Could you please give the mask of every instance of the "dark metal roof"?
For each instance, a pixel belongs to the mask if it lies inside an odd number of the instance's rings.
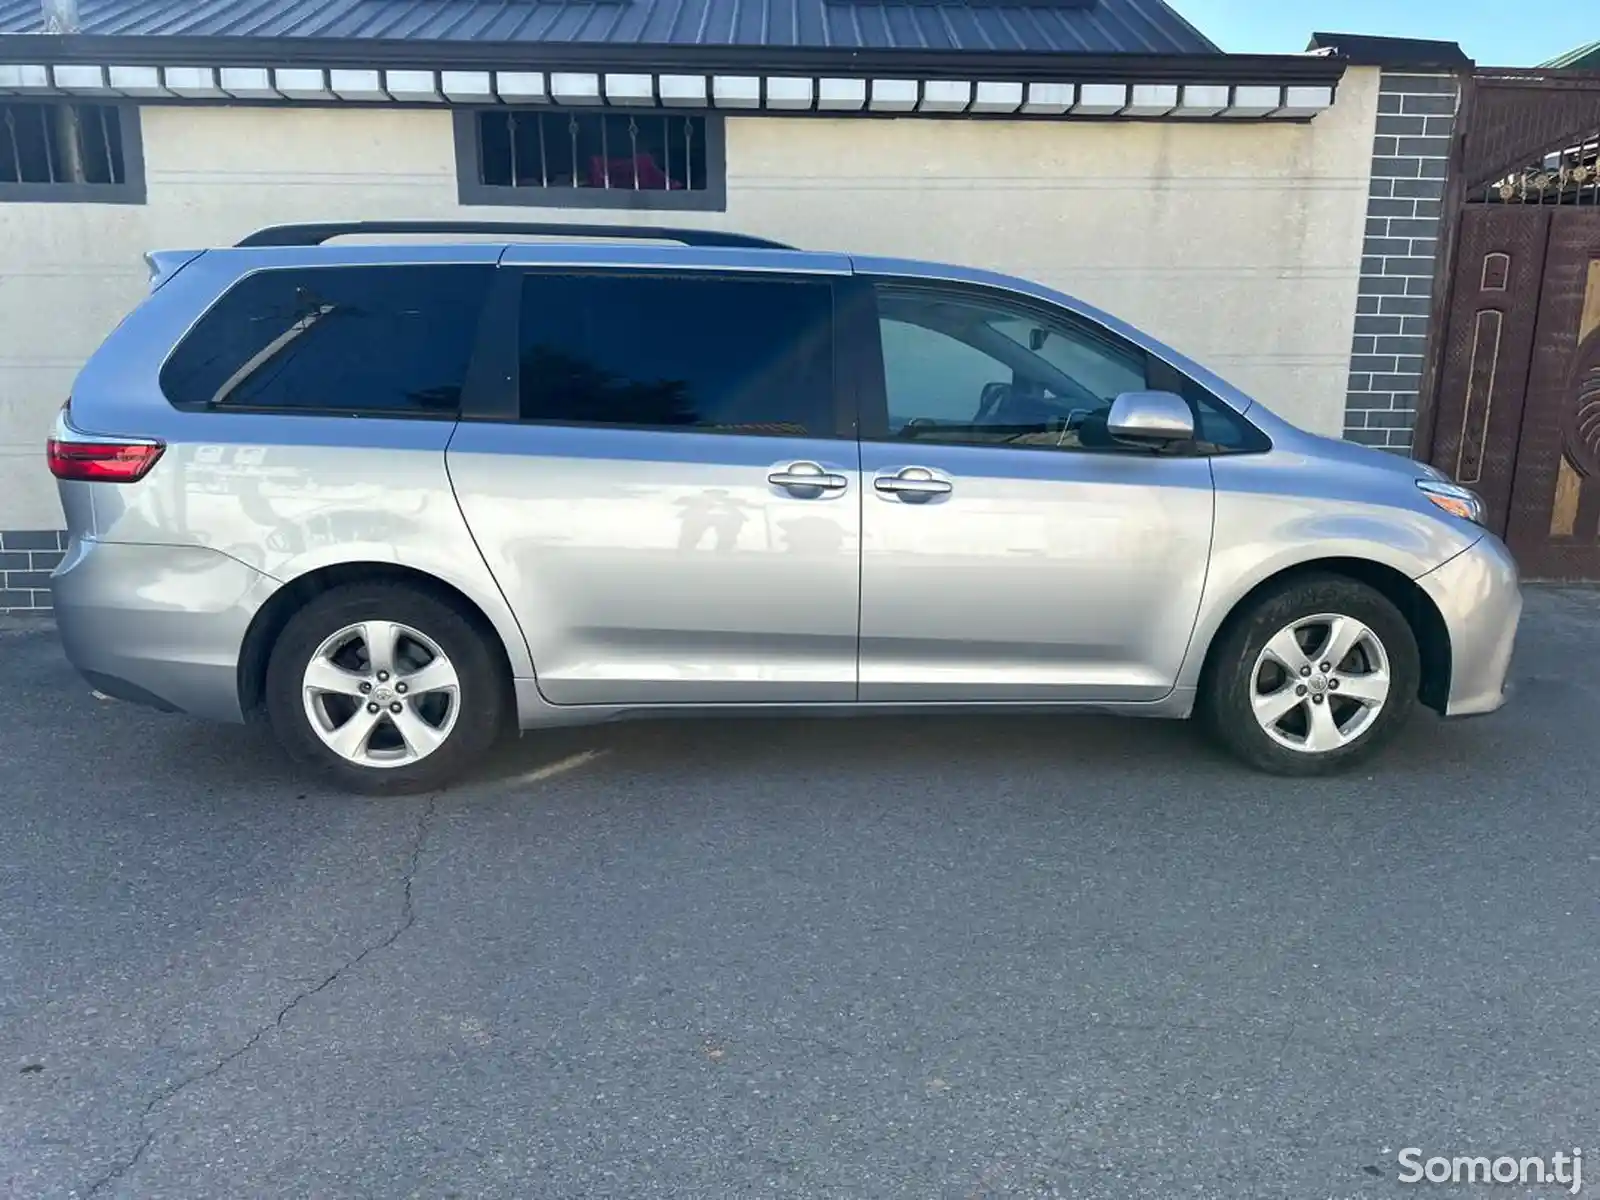
[[[1583,70],[1600,70],[1600,40],[1590,44],[1579,47],[1539,65],[1543,69]]]
[[[1383,66],[1402,68],[1442,67],[1450,69],[1470,68],[1473,64],[1457,42],[1449,41],[1319,32],[1313,34],[1308,49],[1328,51],[1341,56],[1358,65]]]
[[[273,38],[462,43],[804,48],[1091,54],[1217,54],[1219,49],[1161,0],[679,0],[173,0],[80,0],[81,35],[246,39]],[[0,35],[43,32],[40,0],[0,0]]]

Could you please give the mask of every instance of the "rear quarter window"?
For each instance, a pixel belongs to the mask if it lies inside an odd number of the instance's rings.
[[[169,401],[180,408],[388,415],[455,416],[493,268],[489,263],[391,266],[340,266],[261,270],[242,279],[202,316],[169,358],[161,373],[161,386]]]

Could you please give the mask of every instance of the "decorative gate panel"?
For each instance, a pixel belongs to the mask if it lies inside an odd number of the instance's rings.
[[[1600,208],[1571,208],[1552,211],[1548,247],[1517,467],[1508,542],[1524,571],[1532,576],[1600,580]]]
[[[1545,261],[1549,213],[1485,206],[1470,208],[1463,215],[1456,284],[1452,292],[1432,462],[1460,482],[1478,490],[1489,506],[1493,528],[1504,534],[1509,516],[1527,381],[1535,335],[1537,303]]]
[[[1524,573],[1530,577],[1600,579],[1600,80],[1580,75],[1497,72],[1470,80],[1461,147],[1453,171],[1453,265],[1432,347],[1430,462],[1483,494],[1495,529],[1504,534]]]

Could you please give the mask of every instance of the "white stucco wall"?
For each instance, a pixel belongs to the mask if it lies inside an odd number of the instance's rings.
[[[1115,311],[1218,370],[1288,417],[1317,431],[1338,433],[1342,422],[1376,108],[1377,71],[1349,71],[1334,109],[1307,125],[731,118],[727,124],[728,212],[720,214],[660,214],[661,223],[711,225],[774,237],[797,245],[950,260],[1028,275]],[[142,206],[0,204],[0,529],[56,528],[62,521],[42,455],[43,438],[83,359],[145,291],[144,250],[229,243],[257,226],[293,220],[458,214],[451,117],[442,110],[151,107],[141,110],[149,202]],[[577,210],[473,209],[489,219],[591,219]]]

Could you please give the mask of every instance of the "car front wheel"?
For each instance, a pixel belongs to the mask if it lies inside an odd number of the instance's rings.
[[[1219,741],[1245,763],[1275,774],[1297,776],[1321,775],[1347,769],[1373,756],[1402,728],[1416,706],[1421,664],[1415,637],[1406,619],[1388,598],[1366,584],[1334,575],[1295,579],[1261,597],[1226,630],[1215,651],[1200,697],[1202,715]]]
[[[289,620],[272,650],[266,676],[266,709],[275,734],[293,757],[322,769],[347,790],[383,793],[417,792],[442,786],[466,771],[489,749],[502,727],[507,704],[501,670],[483,635],[452,604],[419,589],[388,583],[344,586],[318,595]]]

